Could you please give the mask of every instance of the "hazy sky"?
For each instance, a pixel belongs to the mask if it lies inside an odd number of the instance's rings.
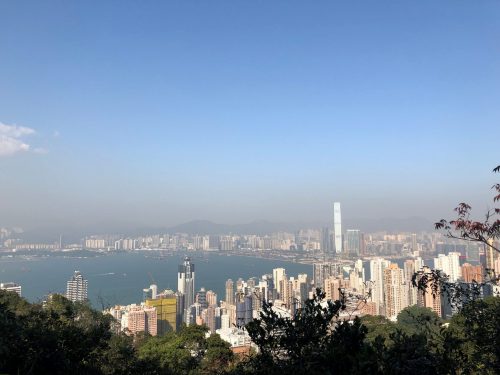
[[[343,218],[421,216],[432,220],[451,215],[451,208],[464,199],[481,211],[492,201],[489,188],[497,178],[490,172],[500,161],[500,1],[281,1],[79,1],[0,1],[0,226],[115,225],[170,225],[194,219],[206,219],[229,224],[261,219],[276,221],[329,221],[334,200],[342,202]]]

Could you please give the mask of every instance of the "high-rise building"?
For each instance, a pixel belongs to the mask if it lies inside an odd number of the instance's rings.
[[[404,261],[404,280],[407,286],[408,306],[412,306],[417,304],[417,288],[413,287],[413,282],[412,284],[413,277],[416,272],[420,270],[421,266],[416,263],[415,259],[409,259]]]
[[[234,305],[234,282],[230,279],[229,278],[226,282],[225,286],[226,288],[226,296],[225,300],[226,304]]]
[[[282,293],[283,284],[283,280],[286,280],[286,272],[284,268],[275,268],[277,269],[273,269],[273,279],[276,291],[277,291],[279,297]]]
[[[196,296],[195,300],[200,304],[202,309],[206,309],[208,306],[207,297],[207,293],[205,289],[205,288],[202,287],[196,294]]]
[[[384,270],[385,306],[385,316],[394,321],[401,310],[408,306],[408,291],[404,276],[403,270],[399,268],[397,264],[392,263]]]
[[[412,243],[411,248],[412,246],[412,251],[414,252],[418,251],[418,248],[417,237],[416,233],[412,233],[411,237]]]
[[[474,266],[468,263],[464,263],[461,267],[461,271],[462,277],[464,282],[468,283],[472,283],[474,281],[480,284],[483,280],[483,269],[481,265]]]
[[[4,290],[14,292],[21,296],[22,287],[19,285],[13,282],[7,282],[5,283],[0,283],[0,290]]]
[[[324,288],[324,280],[331,276],[342,276],[342,263],[324,262],[320,263],[313,263],[313,271],[314,283],[316,288]]]
[[[178,274],[178,291],[183,294],[184,298],[184,318],[183,316],[185,322],[192,321],[189,316],[191,311],[190,307],[194,303],[195,291],[195,265],[191,261],[189,257],[185,257],[183,265],[179,265]]]
[[[358,256],[360,254],[361,242],[361,234],[360,230],[358,230],[350,229],[346,231],[346,238],[345,249],[344,249],[346,254],[354,256]]]
[[[461,271],[459,259],[461,253],[455,252],[449,252],[448,255],[438,254],[438,258],[434,258],[434,268],[443,271],[449,278],[449,282],[456,282],[461,276]]]
[[[342,233],[341,216],[341,212],[340,203],[338,202],[334,202],[334,210],[333,221],[334,243],[335,251],[337,254],[342,252]]]
[[[335,301],[340,299],[340,295],[341,289],[345,288],[349,282],[339,277],[332,276],[324,280],[324,289],[323,289],[326,295],[325,297],[328,301],[329,300]]]
[[[156,309],[157,329],[157,335],[163,335],[171,331],[176,331],[178,326],[177,317],[177,297],[175,293],[171,290],[167,290],[157,295],[155,299],[147,299],[144,304],[149,307],[153,307]]]
[[[500,258],[499,252],[494,249],[493,246],[493,239],[489,239],[491,240],[488,240],[488,245],[485,246],[486,267],[487,270],[494,270],[495,268],[495,264],[496,260]]]
[[[384,315],[385,296],[384,295],[384,272],[386,268],[390,265],[390,261],[381,258],[377,258],[370,261],[370,265],[371,285],[372,290],[371,293],[371,301],[377,303],[377,314]]]
[[[331,251],[331,233],[330,228],[326,227],[321,229],[321,235],[320,241],[321,250],[325,253],[327,253]]]
[[[75,271],[73,276],[67,283],[66,298],[74,302],[79,301],[83,301],[87,300],[88,281],[81,275],[80,271]]]
[[[214,291],[210,290],[206,292],[206,299],[208,306],[213,306],[217,307],[218,302],[217,299],[217,295]]]
[[[140,306],[136,306],[132,305],[129,309],[124,320],[122,316],[122,321],[126,321],[127,323],[126,327],[130,333],[135,334],[139,332],[146,332],[153,336],[157,336],[157,315],[155,307]]]

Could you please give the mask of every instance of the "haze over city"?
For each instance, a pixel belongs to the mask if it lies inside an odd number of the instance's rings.
[[[333,201],[342,202],[344,219],[354,223],[362,219],[419,217],[430,223],[451,214],[451,207],[466,200],[481,214],[491,201],[492,169],[497,161],[500,117],[499,8],[496,2],[425,1],[416,3],[316,3],[312,6],[294,2],[233,2],[140,4],[132,2],[32,2],[29,6],[16,2],[1,2],[2,32],[0,38],[0,226],[17,226],[29,229],[115,231],[149,227],[168,227],[201,218],[228,225],[263,220],[291,223],[331,223]]]

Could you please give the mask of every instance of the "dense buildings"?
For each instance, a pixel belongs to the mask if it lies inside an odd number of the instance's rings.
[[[75,271],[73,276],[71,278],[67,283],[66,293],[66,297],[70,300],[74,302],[79,301],[83,301],[87,300],[88,280],[84,279],[80,271]]]

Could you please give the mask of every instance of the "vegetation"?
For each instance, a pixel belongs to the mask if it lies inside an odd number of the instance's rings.
[[[321,291],[291,318],[283,317],[276,313],[269,304],[264,305],[261,316],[246,327],[259,350],[244,358],[234,355],[228,344],[215,335],[206,338],[207,327],[201,326],[184,327],[180,332],[158,337],[115,335],[110,330],[112,318],[90,308],[87,304],[73,303],[60,296],[54,296],[45,305],[29,303],[12,292],[0,292],[0,373],[15,374],[233,374],[280,374],[290,372],[299,374],[500,374],[500,298],[492,297],[471,302],[449,321],[445,323],[429,309],[414,306],[404,309],[394,323],[382,317],[368,316],[354,319],[350,324],[338,318],[344,307],[341,302],[326,302]]]
[[[104,374],[108,375],[121,374],[217,374],[231,369],[231,365],[234,361],[234,356],[227,343],[221,340],[217,334],[207,339],[205,335],[207,328],[198,326],[185,327],[178,333],[172,333],[164,337],[138,337],[134,339],[124,334],[113,334],[111,328],[113,317],[94,310],[86,303],[74,303],[59,295],[54,295],[44,304],[31,304],[14,293],[0,290],[0,373],[15,374]]]

